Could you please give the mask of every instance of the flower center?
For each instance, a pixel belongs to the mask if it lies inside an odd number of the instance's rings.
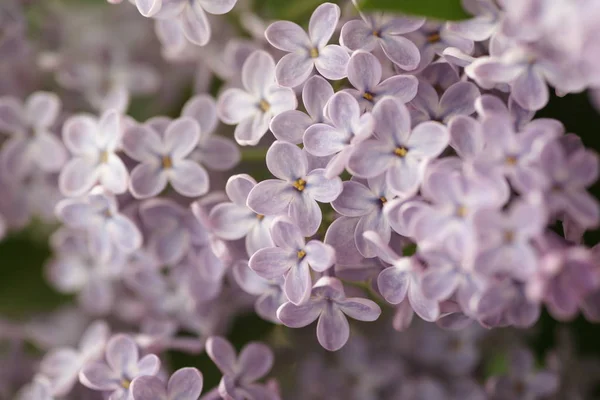
[[[270,103],[263,99],[261,99],[258,105],[259,109],[265,113],[269,111],[271,107]]]
[[[509,166],[514,166],[516,165],[518,161],[517,157],[513,156],[507,156],[505,160],[506,164]]]
[[[372,32],[373,36],[374,36],[378,38],[381,38],[381,31],[379,30],[375,30]]]
[[[263,220],[265,216],[262,214],[256,214],[256,218],[260,221],[262,221]]]
[[[399,146],[394,150],[394,154],[398,156],[399,157],[404,157],[407,155],[408,151],[408,149],[407,148],[403,146]]]
[[[171,157],[167,156],[163,156],[162,159],[162,165],[163,169],[168,169],[172,168],[173,165]]]
[[[303,259],[306,255],[306,252],[304,250],[300,250],[297,252],[297,256],[299,260]]]
[[[461,205],[456,208],[456,213],[455,211],[456,216],[462,218],[466,217],[468,210],[465,206]]]
[[[373,93],[367,91],[367,92],[364,93],[362,97],[366,100],[370,102],[373,102],[374,98],[374,94],[371,94]]]
[[[505,243],[509,244],[513,242],[515,238],[515,234],[513,231],[509,230],[504,232],[504,239]]]
[[[432,44],[437,43],[441,40],[441,36],[439,32],[435,32],[430,34],[426,37],[427,42]]]
[[[297,180],[291,185],[297,190],[300,191],[300,192],[304,190],[306,186],[306,181],[303,179],[301,178]]]
[[[120,384],[121,384],[122,387],[126,389],[130,389],[129,388],[131,384],[131,382],[130,381],[126,379],[122,379]]]
[[[311,47],[309,54],[310,52],[310,57],[314,59],[319,57],[319,51],[318,49],[313,47],[312,49]]]
[[[382,206],[386,204],[387,202],[387,201],[386,197],[383,196],[379,198],[380,204]]]
[[[108,163],[109,158],[109,154],[108,151],[101,151],[100,156],[100,163],[104,164]]]

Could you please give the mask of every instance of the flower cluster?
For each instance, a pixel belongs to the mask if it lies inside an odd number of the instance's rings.
[[[533,356],[518,339],[507,350],[509,368],[490,377],[477,376],[484,359],[482,327],[532,327],[545,307],[556,320],[569,321],[581,312],[589,321],[600,322],[600,250],[583,245],[583,234],[600,226],[600,204],[587,190],[598,179],[599,157],[557,120],[533,116],[549,102],[549,84],[561,95],[600,87],[596,38],[600,33],[600,6],[593,0],[465,0],[471,19],[449,23],[389,13],[365,13],[351,0],[344,9],[329,1],[316,6],[305,28],[292,21],[263,22],[243,0],[134,0],[113,7],[141,33],[152,23],[157,36],[118,33],[121,24],[99,23],[101,37],[82,39],[84,49],[41,41],[38,53],[27,47],[21,21],[7,23],[9,35],[0,35],[0,54],[9,60],[10,85],[0,78],[0,238],[40,218],[53,228],[49,241],[53,256],[45,265],[45,279],[57,292],[74,296],[77,340],[40,340],[40,322],[7,323],[0,340],[32,341],[46,352],[19,393],[20,399],[197,400],[203,390],[203,375],[197,368],[168,369],[167,352],[206,353],[223,374],[219,384],[201,399],[279,399],[284,391],[274,379],[263,381],[275,363],[274,352],[263,343],[250,342],[238,353],[224,337],[236,318],[251,309],[266,322],[291,328],[316,327],[306,338],[278,326],[277,332],[310,348],[315,340],[327,351],[340,351],[330,364],[319,352],[298,346],[295,398],[384,399],[500,399],[574,398],[589,388],[568,386],[569,361],[552,352],[545,369],[537,370]],[[48,73],[56,94],[14,73],[31,57],[30,68]],[[139,95],[149,95],[152,102],[141,119],[133,108]],[[174,112],[168,112],[193,80],[194,94]],[[70,21],[72,16],[62,11],[48,18]],[[4,375],[0,368],[0,397],[3,393]],[[141,46],[155,51],[137,55]]]

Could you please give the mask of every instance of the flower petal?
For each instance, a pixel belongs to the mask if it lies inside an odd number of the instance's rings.
[[[294,197],[294,189],[289,183],[274,179],[273,179],[260,182],[249,192],[247,203],[248,207],[258,214],[269,215],[277,215],[286,211],[290,203]]]
[[[330,179],[325,176],[325,169],[315,169],[308,174],[305,179],[306,181],[306,187],[305,192],[317,201],[327,203],[334,201],[339,196],[343,189],[342,182],[340,178],[336,176]]]
[[[138,349],[135,341],[128,336],[123,334],[117,334],[108,341],[106,348],[106,360],[108,364],[112,369],[112,370],[121,375],[127,373],[135,371],[137,366],[139,355]]]
[[[63,168],[59,176],[59,186],[61,193],[67,196],[81,196],[90,190],[97,181],[99,176],[99,171],[95,161],[83,158],[74,158],[67,163]]]
[[[27,119],[31,125],[39,129],[42,128],[49,128],[56,120],[61,108],[61,100],[56,94],[49,92],[36,92],[27,98],[25,105],[25,114]]]
[[[307,326],[316,320],[319,316],[322,310],[322,303],[312,300],[302,305],[295,305],[290,302],[283,304],[277,311],[277,316],[284,325],[293,328],[299,328]]]
[[[290,53],[282,57],[277,64],[276,69],[276,76],[278,84],[285,87],[295,87],[305,82],[311,74],[314,68],[314,62],[305,51],[301,53]]]
[[[345,49],[337,45],[329,45],[319,50],[319,55],[315,60],[315,66],[318,72],[324,77],[331,80],[339,80],[345,78],[347,75],[347,68],[350,57]]]
[[[240,370],[240,378],[245,382],[253,382],[265,376],[272,368],[274,361],[273,353],[267,345],[256,342],[251,342],[242,349],[239,355],[238,362],[238,366]]]
[[[245,89],[250,93],[256,96],[264,97],[267,89],[275,83],[275,63],[272,56],[265,51],[260,50],[252,53],[245,61],[242,70],[242,82]]]
[[[234,88],[225,90],[220,96],[217,105],[217,112],[219,117],[224,123],[232,125],[234,124],[238,124],[244,120],[258,113],[257,103],[257,99],[241,89]]]
[[[149,198],[158,195],[166,186],[168,181],[166,173],[158,166],[149,164],[140,164],[132,170],[130,181],[130,190],[133,196],[137,198]]]
[[[297,305],[303,304],[309,299],[311,291],[312,281],[307,261],[301,261],[293,264],[285,276],[284,291],[290,302]]]
[[[381,314],[381,309],[374,301],[361,298],[349,298],[344,301],[337,303],[342,312],[351,318],[362,321],[374,321],[378,319]]]
[[[332,351],[336,351],[343,347],[349,337],[349,325],[345,315],[337,306],[329,305],[324,310],[320,317],[317,326],[317,337],[320,344],[327,350]]]
[[[200,371],[195,368],[188,367],[186,368],[182,368],[174,372],[168,381],[167,390],[169,400],[197,400],[202,391],[203,385],[203,377]]]
[[[169,181],[175,191],[184,196],[189,197],[198,197],[207,193],[209,189],[209,179],[208,174],[204,168],[195,162],[190,160],[179,160],[169,172]]]
[[[308,31],[310,39],[314,47],[319,48],[319,49],[325,46],[329,41],[333,35],[338,24],[341,12],[340,8],[338,5],[331,3],[324,3],[315,9],[310,19]]]
[[[188,3],[181,15],[181,24],[184,34],[189,41],[196,45],[203,46],[207,44],[210,39],[211,33],[211,27],[206,15],[202,7],[198,1],[193,1],[195,2]]]
[[[217,336],[212,336],[207,339],[206,346],[206,352],[211,359],[223,374],[234,376],[236,373],[236,358],[237,360],[236,352],[232,345],[224,338]]]
[[[312,269],[318,272],[322,272],[330,268],[335,262],[335,249],[329,245],[323,243],[315,240],[312,240],[307,243],[305,247],[306,255],[306,259]]]
[[[378,59],[373,54],[363,51],[357,51],[351,57],[348,64],[348,79],[352,85],[362,93],[368,92],[372,92],[375,87],[381,82],[382,74],[382,66]]]
[[[295,251],[291,251],[287,249],[283,249],[276,247],[271,247],[258,250],[249,260],[249,267],[253,270],[260,276],[266,279],[272,279],[280,277],[292,268],[298,263],[298,258]]]
[[[131,381],[130,392],[135,400],[168,400],[167,393],[164,382],[154,376],[140,376]]]
[[[273,175],[282,180],[292,182],[305,177],[308,171],[308,162],[302,150],[295,145],[287,142],[275,141],[271,146],[267,152],[266,157],[266,163],[269,170]]]
[[[98,151],[95,140],[98,129],[98,125],[95,119],[90,116],[84,115],[76,115],[66,120],[63,126],[62,133],[62,137],[65,144],[71,153],[78,155],[94,153]]]
[[[406,296],[410,282],[409,273],[405,270],[393,266],[387,268],[380,273],[377,279],[378,288],[384,298],[391,304],[398,304],[403,301]]]
[[[304,195],[294,196],[293,200],[289,203],[289,216],[291,217],[292,221],[296,223],[305,237],[312,236],[317,232],[322,220],[322,212],[316,201],[308,195]],[[341,180],[340,182],[340,191],[341,189]]]
[[[386,35],[379,41],[384,52],[389,59],[404,70],[409,71],[416,69],[419,65],[421,58],[419,50],[413,42],[408,39],[401,36]]]

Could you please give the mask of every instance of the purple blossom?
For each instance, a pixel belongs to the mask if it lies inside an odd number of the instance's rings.
[[[2,146],[0,153],[0,169],[4,179],[20,181],[31,174],[36,168],[46,172],[58,172],[67,160],[67,153],[62,143],[51,130],[61,110],[61,102],[57,95],[47,92],[35,92],[29,96],[24,105],[14,97],[0,97],[0,132],[8,133],[11,137]]]
[[[307,80],[302,89],[302,98],[308,115],[298,110],[289,110],[275,116],[271,121],[270,128],[274,135],[279,140],[286,141],[294,144],[298,144],[302,143],[304,133],[311,125],[328,122],[328,118],[324,114],[325,107],[330,98],[334,95],[334,91],[328,81],[319,76],[313,76]]]
[[[428,21],[421,27],[420,31],[409,35],[409,38],[413,39],[418,46],[421,52],[420,66],[423,67],[429,66],[436,56],[442,56],[445,50],[450,49],[458,50],[461,54],[472,54],[474,47],[473,41],[460,35],[455,33],[448,28],[448,24],[434,21]]]
[[[348,22],[342,27],[340,40],[343,46],[347,47],[351,50],[357,50],[361,49],[370,52],[380,45],[385,54],[390,60],[403,69],[408,71],[416,69],[420,62],[421,57],[417,46],[410,40],[402,36],[403,35],[417,30],[424,24],[425,20],[416,18],[394,17],[386,15],[366,15],[361,13],[362,20],[352,20]],[[352,1],[356,6],[356,1]]]
[[[77,115],[70,118],[64,123],[62,135],[64,143],[74,157],[62,169],[59,178],[59,187],[62,193],[68,196],[80,196],[86,194],[97,182],[106,189],[116,194],[124,193],[127,189],[129,176],[125,165],[116,153],[120,144],[123,132],[122,117],[115,111],[106,111],[99,120],[87,115]]]
[[[497,31],[502,15],[500,8],[494,0],[480,0],[476,1],[471,0],[469,10],[475,17],[468,20],[447,23],[448,30],[468,39],[475,41],[483,41],[488,39]]]
[[[408,103],[416,96],[417,92],[418,82],[417,78],[411,75],[396,75],[382,81],[382,67],[377,57],[372,54],[358,49],[351,57],[348,66],[348,79],[355,89],[346,89],[345,91],[353,95],[359,102],[363,110],[371,110],[373,106],[382,98],[386,96],[394,97],[403,103]]]
[[[450,121],[453,116],[460,115],[470,115],[474,113],[475,109],[475,100],[481,95],[477,86],[469,82],[457,82],[446,89],[440,98],[433,85],[420,79],[417,94],[411,102],[413,123],[430,120],[444,122]]]
[[[123,138],[123,148],[127,155],[140,163],[132,171],[129,185],[132,194],[137,198],[147,198],[157,196],[169,184],[180,194],[189,197],[197,197],[206,193],[209,188],[209,179],[206,170],[194,161],[187,159],[198,143],[200,136],[200,127],[196,121],[188,117],[184,117],[171,122],[165,127],[161,124],[150,122],[144,125],[137,125],[127,129]]]
[[[206,352],[224,375],[219,384],[218,393],[224,398],[258,400],[275,400],[274,394],[264,385],[254,382],[266,376],[273,366],[274,358],[272,351],[268,346],[258,342],[249,342],[241,351],[237,357],[234,347],[226,340],[217,336],[209,337],[206,344]]]
[[[273,217],[257,214],[247,207],[247,200],[250,192],[257,184],[253,178],[245,174],[231,176],[227,181],[226,190],[227,194],[231,202],[218,204],[210,211],[209,220],[212,231],[218,236],[227,240],[234,240],[245,238],[246,251],[250,256],[262,248],[273,246],[270,231]]]
[[[128,218],[119,212],[116,197],[100,188],[95,188],[86,197],[74,199],[66,199],[59,202],[56,208],[56,214],[63,223],[71,228],[84,230],[88,233],[90,252],[104,260],[108,259],[113,251],[119,251],[129,254],[140,248],[143,240],[141,233],[135,224]]]
[[[260,249],[252,255],[249,261],[249,266],[260,276],[266,279],[273,279],[285,276],[284,289],[285,294],[292,303],[297,305],[305,303],[309,299],[312,283],[309,267],[317,272],[323,272],[331,267],[335,261],[335,250],[330,246],[315,240],[306,243],[300,229],[287,219],[280,217],[274,221],[271,230],[271,235],[276,246]]]
[[[42,375],[48,378],[53,396],[64,396],[69,393],[77,381],[79,372],[82,367],[89,362],[98,360],[103,356],[105,347],[110,335],[109,326],[103,321],[96,321],[88,327],[81,337],[78,348],[64,347],[56,348],[46,354],[40,364],[40,371]]]
[[[270,25],[265,32],[265,36],[271,45],[282,51],[290,53],[282,57],[277,65],[276,72],[277,82],[281,85],[287,87],[297,87],[306,81],[315,68],[323,77],[333,80],[339,80],[347,76],[348,53],[339,45],[327,45],[333,35],[340,17],[340,9],[338,5],[331,3],[323,3],[313,11],[309,24],[308,34],[297,24],[287,21],[279,21]]]
[[[285,111],[292,110],[297,107],[297,100],[293,91],[288,88],[280,87],[275,81],[275,63],[271,55],[263,51],[256,51],[249,56],[242,69],[242,82],[244,90],[236,88],[228,89],[218,98],[217,111],[219,117],[225,124],[236,125],[235,138],[240,145],[256,145],[269,128],[269,124],[273,117]]]
[[[197,400],[201,393],[203,385],[203,378],[201,373],[195,368],[181,368],[173,373],[166,384],[159,377],[146,375],[136,377],[131,384],[131,391],[132,395],[135,400]]]
[[[415,258],[411,257],[401,257],[393,250],[374,232],[370,231],[364,233],[364,237],[376,247],[378,257],[383,261],[392,265],[382,270],[377,279],[377,286],[383,297],[390,303],[396,305],[408,300],[411,308],[423,319],[430,322],[436,321],[440,314],[440,309],[437,300],[433,300],[425,297],[421,286],[421,282],[423,277],[423,268]]]
[[[330,179],[325,178],[325,169],[316,169],[309,172],[307,156],[296,146],[286,142],[276,141],[270,147],[266,156],[266,161],[269,171],[279,179],[273,179],[262,181],[251,190],[248,196],[247,204],[254,212],[264,215],[275,215],[288,214],[292,220],[300,229],[304,236],[311,236],[316,232],[321,222],[322,214],[317,202],[330,202],[336,199],[342,190],[341,178],[337,177]]]
[[[381,315],[381,309],[377,304],[370,300],[355,297],[347,298],[342,284],[338,279],[330,277],[322,277],[314,284],[310,299],[303,305],[296,305],[290,302],[285,303],[279,308],[277,313],[278,317],[284,325],[294,328],[305,327],[318,319],[317,328],[317,338],[322,347],[330,351],[336,351],[342,348],[349,338],[349,325],[346,316],[362,321],[374,321]]]
[[[303,139],[305,149],[313,155],[322,157],[333,156],[325,169],[325,177],[330,179],[341,174],[346,167],[350,155],[359,144],[371,136],[374,126],[374,120],[372,115],[368,113],[362,114],[358,102],[348,93],[340,92],[331,97],[326,106],[331,123],[319,123],[311,126],[305,131]]]
[[[355,178],[352,180],[343,182],[343,190],[339,197],[332,202],[332,206],[339,214],[349,217],[360,217],[353,235],[357,250],[365,257],[369,258],[377,256],[375,250],[369,241],[364,240],[363,233],[367,231],[375,231],[381,237],[384,242],[388,243],[391,237],[391,229],[384,211],[386,204],[395,197],[388,187],[386,182],[385,175],[381,175],[362,182]]]
[[[406,106],[393,99],[383,99],[373,108],[373,115],[375,119],[375,137],[362,142],[352,153],[348,162],[348,169],[356,176],[364,178],[372,178],[385,173],[388,188],[399,195],[408,196],[416,193],[421,182],[428,160],[436,157],[445,149],[449,142],[449,135],[445,126],[437,122],[424,122],[411,129],[411,117]]]
[[[154,375],[158,373],[160,366],[160,361],[156,355],[150,354],[140,358],[138,348],[133,339],[126,335],[120,334],[114,336],[108,341],[105,352],[106,362],[90,362],[84,365],[79,374],[79,379],[82,384],[87,387],[94,390],[111,392],[109,400],[125,400],[131,398],[130,389],[131,383],[136,377],[148,375]]]

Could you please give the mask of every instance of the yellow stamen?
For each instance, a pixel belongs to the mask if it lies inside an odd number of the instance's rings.
[[[109,155],[110,154],[106,151],[102,151],[100,154],[100,163],[104,164],[108,163]]]
[[[428,43],[436,43],[440,41],[441,40],[441,36],[439,32],[435,32],[427,36],[427,38],[426,38]]]
[[[267,112],[270,110],[271,106],[266,100],[262,99],[261,99],[258,106],[262,111],[266,113]]]
[[[292,186],[299,191],[303,191],[305,189],[306,185],[306,181],[301,178],[300,178],[293,183]]]
[[[514,241],[515,237],[515,233],[512,231],[506,231],[504,234],[504,241],[507,243],[511,243]]]
[[[319,57],[319,52],[317,48],[311,48],[310,51],[310,56],[311,58],[315,58]]]
[[[372,102],[374,100],[374,96],[373,94],[369,92],[365,92],[362,97],[366,100]]]
[[[129,380],[125,379],[124,378],[121,382],[121,386],[126,389],[130,389],[129,388],[131,384],[131,382]]]
[[[387,199],[386,198],[382,196],[382,197],[379,198],[380,202],[383,204],[387,203]]]
[[[166,156],[162,157],[162,165],[163,169],[169,169],[173,166],[171,158],[169,156]]]
[[[394,150],[394,154],[400,157],[404,157],[407,155],[408,151],[408,149],[407,148],[403,146],[399,146]]]
[[[518,160],[515,156],[508,156],[505,161],[507,165],[511,166],[515,166],[517,164]]]
[[[257,214],[256,217],[259,221],[262,221],[263,220],[265,216],[261,214]]]
[[[302,259],[306,256],[306,252],[303,250],[299,250],[297,253],[298,259]]]
[[[376,38],[381,38],[381,31],[377,30],[376,30],[372,32],[373,36],[378,37]]]
[[[466,217],[468,211],[466,207],[461,205],[456,210],[456,216],[462,218]]]

